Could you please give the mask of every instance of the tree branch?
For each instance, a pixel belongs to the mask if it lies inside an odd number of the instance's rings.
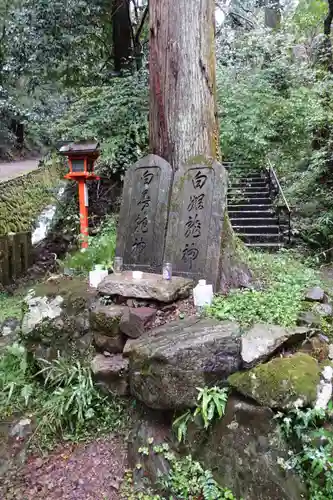
[[[143,13],[139,26],[135,35],[135,41],[138,42],[146,20],[148,15],[149,10],[149,6],[147,5]]]

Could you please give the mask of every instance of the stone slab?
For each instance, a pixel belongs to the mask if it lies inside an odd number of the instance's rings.
[[[164,252],[170,194],[173,172],[170,164],[158,156],[154,155],[148,155],[136,163],[127,170],[124,182],[123,194],[118,226],[116,255],[123,257],[124,269],[137,269],[149,272],[161,272]]]
[[[190,277],[195,280],[202,278],[213,284],[214,290],[217,291],[219,286],[222,231],[227,191],[227,175],[223,166],[217,162],[203,159],[200,163],[191,162],[181,167],[175,176],[172,193],[167,234],[165,254],[164,260],[172,263],[174,274]]]
[[[318,286],[317,286],[308,290],[306,294],[305,299],[306,301],[317,302],[323,302],[325,297],[325,293],[323,289],[322,289]]]
[[[99,294],[112,296],[117,295],[128,298],[145,299],[168,303],[178,299],[188,297],[193,287],[193,282],[190,278],[174,277],[169,281],[163,280],[161,274],[143,273],[143,277],[139,280],[133,278],[132,271],[125,271],[119,275],[109,275],[99,284],[98,289]]]
[[[289,343],[296,343],[304,340],[309,331],[307,328],[297,327],[299,328],[289,329],[276,325],[262,324],[258,323],[253,325],[242,337],[241,346],[241,354],[244,368],[250,368],[259,363],[266,361],[272,356],[274,352],[287,342]]]

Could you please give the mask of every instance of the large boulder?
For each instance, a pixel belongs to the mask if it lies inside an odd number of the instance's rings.
[[[61,277],[46,282],[35,287],[24,300],[23,308],[24,312],[21,327],[22,339],[28,350],[34,355],[36,359],[41,358],[51,360],[59,356],[85,356],[91,344],[92,337],[89,319],[89,307],[95,297],[95,293],[89,289],[87,283],[79,279],[73,279]]]
[[[241,365],[240,348],[240,328],[238,324],[230,322],[221,322],[209,319],[201,319],[194,317],[186,320],[173,322],[152,331],[138,339],[128,341],[125,346],[124,355],[130,357],[130,389],[132,394],[148,406],[154,409],[180,409],[194,406],[197,396],[197,387],[214,384],[223,384],[231,373],[238,371]]]
[[[126,298],[146,299],[155,301],[168,303],[180,299],[188,297],[193,287],[193,280],[181,277],[174,277],[169,281],[163,279],[161,275],[150,273],[143,273],[142,279],[134,279],[132,275],[132,271],[125,271],[119,275],[113,274],[105,278],[98,286],[98,290],[101,295],[114,296],[120,296]]]
[[[276,325],[262,324],[256,324],[243,334],[241,342],[241,354],[244,368],[249,368],[261,362],[266,361],[279,349],[285,344],[289,344],[297,343],[303,340],[310,331],[306,328],[297,327],[299,328],[289,329]]]
[[[253,404],[238,397],[230,396],[227,404],[225,416],[214,424],[209,434],[191,426],[188,434],[189,450],[206,468],[214,471],[214,476],[218,483],[231,489],[236,497],[248,500],[299,500],[306,497],[306,491],[299,478],[292,473],[284,471],[279,464],[279,459],[287,460],[288,456],[286,446],[277,432],[277,424],[271,409]]]
[[[317,387],[320,381],[320,376],[322,367],[315,358],[305,353],[299,352],[291,356],[276,358],[265,364],[260,365],[248,371],[244,372],[235,373],[230,376],[228,380],[231,386],[243,395],[251,398],[261,405],[279,409],[289,409],[295,406],[303,407],[315,404],[317,392]]]

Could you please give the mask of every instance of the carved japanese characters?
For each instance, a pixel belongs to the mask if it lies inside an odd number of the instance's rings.
[[[123,256],[124,268],[139,269],[150,272],[161,272],[165,243],[169,199],[172,179],[172,170],[170,165],[163,159],[155,155],[149,155],[139,161],[128,170],[125,177],[123,195],[118,227],[116,255]]]
[[[173,263],[173,273],[197,279],[203,278],[208,280],[217,289],[219,280],[222,231],[227,186],[226,185],[223,166],[215,161],[203,159],[200,163],[185,165],[176,173],[172,193],[168,226],[165,259]]]

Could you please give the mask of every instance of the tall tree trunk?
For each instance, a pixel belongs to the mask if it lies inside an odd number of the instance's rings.
[[[113,0],[112,9],[112,22],[114,69],[117,72],[121,72],[121,70],[129,64],[131,53],[131,29],[129,7],[129,0]]]
[[[167,160],[175,171],[194,156],[220,159],[216,98],[215,19],[215,0],[149,0],[150,38],[150,151]],[[249,271],[246,265],[242,265],[238,252],[239,245],[237,244],[225,208],[221,255],[221,290],[247,283],[249,279]],[[222,205],[226,207],[227,202],[225,198]],[[221,165],[224,176],[228,175]]]
[[[333,0],[328,0],[328,12],[326,17],[324,21],[324,43],[322,60],[326,64],[327,68],[330,72],[333,72],[332,50],[331,33],[331,28],[333,17]]]
[[[281,12],[280,1],[278,0],[269,0],[265,3],[269,5],[265,7],[265,26],[266,26],[273,29],[279,28],[281,20]]]
[[[175,170],[184,162],[195,155],[204,155],[219,159],[219,153],[216,105],[215,50],[215,0],[149,0],[150,34],[150,146],[152,152],[165,158]]]

